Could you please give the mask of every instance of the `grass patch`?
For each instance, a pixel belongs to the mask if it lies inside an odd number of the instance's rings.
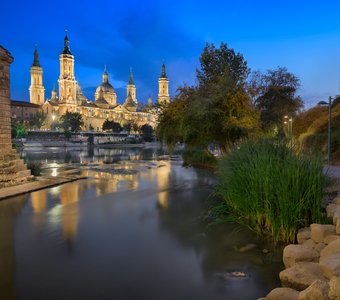
[[[207,150],[195,149],[190,149],[185,151],[182,155],[183,159],[185,165],[191,165],[197,167],[212,169],[215,169],[217,166],[217,162],[218,162],[217,158],[213,155]]]
[[[220,162],[218,169],[220,181],[216,191],[221,200],[214,204],[212,212],[215,217],[220,220],[230,220],[247,225],[258,233],[270,233],[275,242],[283,241],[287,243],[295,241],[296,232],[300,227],[307,226],[311,223],[320,223],[322,219],[322,201],[326,178],[323,173],[322,160],[296,154],[283,142],[267,139],[261,139],[256,141],[248,141],[241,145],[240,149],[234,151]]]

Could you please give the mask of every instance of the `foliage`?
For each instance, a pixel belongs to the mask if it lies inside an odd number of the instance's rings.
[[[42,166],[41,162],[28,161],[27,163],[26,161],[27,168],[31,170],[31,174],[35,176],[40,176],[41,174],[41,166]]]
[[[298,110],[302,108],[303,104],[301,98],[295,94],[300,85],[299,79],[292,73],[288,72],[287,68],[279,67],[275,70],[268,70],[266,74],[254,73],[250,82],[248,82],[248,89],[255,100],[256,107],[260,110],[261,114],[260,116],[262,128],[275,125],[279,129],[283,129],[284,115],[294,116]]]
[[[107,120],[109,119],[106,119],[103,124],[102,127],[103,130],[111,130],[113,132],[121,132],[123,128],[122,127],[118,122]]]
[[[320,160],[296,154],[284,143],[268,139],[262,139],[255,141],[251,140],[242,144],[239,150],[235,150],[221,161],[219,168],[220,183],[217,189],[217,194],[221,197],[221,201],[216,205],[213,211],[218,218],[231,219],[240,223],[247,224],[258,233],[270,232],[274,241],[294,242],[296,233],[299,228],[321,220],[321,206],[325,181],[322,164]]]
[[[29,124],[31,128],[40,129],[46,122],[48,116],[44,111],[40,110],[35,114],[34,114],[30,120],[29,119]]]
[[[197,149],[188,149],[182,154],[183,160],[186,165],[190,165],[207,168],[215,168],[217,165],[217,161],[216,157],[211,154],[208,150],[204,149],[203,150]]]
[[[26,126],[23,122],[19,122],[14,120],[12,120],[11,125],[11,134],[12,138],[24,138],[27,134],[27,130]]]
[[[83,124],[83,122],[81,114],[76,112],[72,112],[66,111],[67,112],[60,117],[60,124],[61,128],[66,132],[72,131],[70,132],[78,132]]]
[[[130,132],[132,129],[132,123],[131,122],[127,122],[123,124],[123,130],[129,133],[130,133]]]
[[[140,129],[142,133],[142,137],[144,141],[148,142],[152,142],[154,139],[154,131],[152,127],[148,124],[143,124]]]
[[[242,55],[229,48],[222,42],[219,49],[212,44],[207,44],[200,58],[201,69],[197,71],[197,85],[191,87],[187,86],[179,87],[177,96],[174,101],[159,109],[159,124],[156,132],[158,137],[167,143],[173,145],[178,142],[183,142],[191,146],[206,147],[211,143],[218,143],[223,150],[228,150],[231,146],[242,138],[247,136],[258,125],[258,115],[253,108],[250,98],[245,90],[245,80],[249,73],[247,64]]]

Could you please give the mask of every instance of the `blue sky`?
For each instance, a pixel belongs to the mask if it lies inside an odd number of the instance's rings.
[[[195,70],[199,65],[199,56],[206,42],[218,44],[223,41],[230,47],[243,54],[251,69],[265,71],[282,65],[299,77],[302,85],[299,91],[307,107],[340,93],[340,1],[293,1],[289,0],[283,1],[178,1],[111,1],[107,0],[87,1],[45,1],[37,0],[12,2],[5,0],[2,3],[2,15],[0,19],[0,44],[9,50],[15,59],[11,69],[11,98],[18,100],[29,100],[28,90],[30,82],[29,68],[33,60],[34,45],[38,44],[39,56],[44,72],[45,97],[49,98],[53,84],[57,84],[59,73],[59,55],[63,48],[64,29],[68,29],[71,50],[75,57],[75,73],[88,99],[94,99],[93,92],[100,82],[105,63],[118,96],[118,102],[122,103],[125,99],[125,87],[129,77],[129,70],[132,66],[137,89],[137,99],[144,103],[149,95],[155,100],[157,96],[157,81],[161,71],[161,65],[164,59],[170,81],[170,95],[174,95],[177,87],[184,83],[191,84],[195,83]]]

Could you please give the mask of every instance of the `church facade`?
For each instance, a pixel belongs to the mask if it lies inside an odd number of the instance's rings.
[[[88,100],[83,93],[81,88],[74,75],[74,57],[70,50],[69,41],[67,33],[64,40],[64,47],[62,52],[59,57],[60,65],[60,75],[58,81],[59,95],[54,87],[52,91],[51,98],[45,100],[45,89],[43,83],[43,70],[40,63],[37,49],[35,50],[33,63],[30,69],[31,79],[30,90],[30,103],[40,105],[48,117],[47,128],[67,111],[81,113],[84,123],[82,130],[102,130],[102,125],[106,119],[120,123],[122,125],[129,122],[133,122],[140,126],[144,124],[148,124],[155,128],[157,120],[157,114],[150,97],[142,112],[138,110],[138,103],[136,93],[136,87],[133,77],[132,70],[130,70],[130,77],[127,85],[126,98],[123,104],[118,104],[117,97],[114,87],[110,84],[108,73],[106,67],[102,76],[102,81],[97,88],[94,95],[94,101]],[[158,81],[159,92],[157,101],[160,103],[165,103],[170,101],[169,92],[169,81],[163,63],[161,75]]]

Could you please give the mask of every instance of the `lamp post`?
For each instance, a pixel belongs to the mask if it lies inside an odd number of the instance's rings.
[[[288,138],[290,142],[290,146],[292,147],[292,118],[291,116],[285,115],[284,118],[285,119],[284,124],[287,124],[288,136]]]
[[[331,164],[331,112],[332,98],[330,95],[328,103],[324,101],[320,101],[318,104],[318,105],[323,106],[327,106],[328,108],[328,139],[327,148],[328,152],[327,161],[329,167]]]

